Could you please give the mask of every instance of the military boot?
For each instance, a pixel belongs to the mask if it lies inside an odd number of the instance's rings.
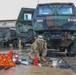
[[[47,60],[43,57],[41,57],[41,60],[45,62]]]

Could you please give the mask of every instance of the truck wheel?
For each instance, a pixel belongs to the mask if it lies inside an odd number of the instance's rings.
[[[28,34],[30,38],[31,44],[33,40],[33,34],[34,36],[33,32],[33,29],[29,29],[28,32]]]
[[[73,43],[69,48],[67,55],[70,56],[75,56],[76,54],[76,43]]]
[[[28,30],[28,35],[31,36],[33,36],[33,30],[31,29]]]

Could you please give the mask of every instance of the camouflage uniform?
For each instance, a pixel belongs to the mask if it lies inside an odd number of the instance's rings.
[[[42,42],[39,42],[39,38],[35,40],[35,41],[31,46],[31,55],[32,55],[31,59],[35,59],[34,58],[36,55],[39,59],[40,61],[40,56],[46,56],[47,52],[47,47],[46,49],[47,45],[47,44],[45,40],[42,40]]]

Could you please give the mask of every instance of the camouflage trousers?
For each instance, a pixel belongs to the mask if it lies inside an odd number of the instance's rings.
[[[31,52],[30,55],[30,59],[34,60],[34,57],[37,56],[40,61],[40,57],[45,57],[47,54],[47,50],[43,49],[45,50],[39,51]]]

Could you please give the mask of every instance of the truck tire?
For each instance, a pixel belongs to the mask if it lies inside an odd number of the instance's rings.
[[[76,54],[76,43],[74,42],[69,48],[67,55],[70,56],[75,56]]]
[[[29,29],[28,32],[29,37],[31,42],[32,43],[34,35],[33,30],[34,29]]]

